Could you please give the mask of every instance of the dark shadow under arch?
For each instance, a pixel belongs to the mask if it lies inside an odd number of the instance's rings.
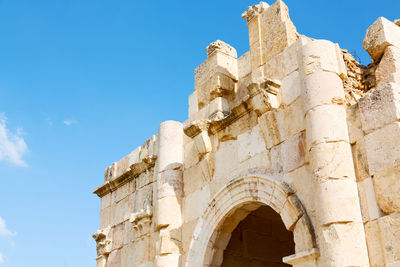
[[[230,240],[223,253],[223,259],[221,267],[245,266],[264,267],[270,266],[279,267],[290,266],[282,262],[282,258],[295,253],[295,245],[292,232],[287,230],[281,219],[280,215],[271,208],[263,204],[262,206],[248,214],[236,227],[232,232]]]

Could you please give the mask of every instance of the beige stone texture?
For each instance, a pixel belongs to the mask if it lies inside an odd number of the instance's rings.
[[[380,208],[387,214],[395,212],[400,212],[400,165],[397,165],[374,175],[373,180],[375,188],[377,200]]]
[[[159,135],[159,153],[158,162],[160,170],[164,170],[168,168],[172,164],[179,163],[183,163],[183,130],[181,122],[171,121],[167,121],[159,125],[159,130],[160,134]]]
[[[162,229],[160,232],[160,254],[163,255],[174,253],[179,254],[181,245],[180,241],[176,240],[175,240],[170,236],[170,232],[165,230],[166,229]]]
[[[352,156],[350,146],[347,142],[340,141],[342,142],[325,143],[321,143],[314,146],[310,151],[310,171],[314,176],[317,181],[323,181],[327,179],[349,179],[354,181],[355,177],[354,166],[352,160]]]
[[[251,74],[250,54],[250,52],[249,51],[248,51],[239,58],[238,59],[237,63],[238,65],[238,72],[239,80],[240,80]]]
[[[266,147],[270,148],[280,143],[289,137],[299,133],[305,129],[305,126],[303,114],[303,106],[300,97],[291,104],[287,107],[280,109],[275,109],[265,113],[258,118],[258,122],[262,131]]]
[[[101,210],[102,210],[111,206],[112,202],[111,201],[112,199],[111,198],[112,194],[110,193],[109,193],[105,195],[101,198]]]
[[[400,266],[400,122],[398,108],[400,101],[400,88],[398,82],[399,64],[398,25],[381,18],[369,28],[364,44],[374,60],[369,66],[362,66],[346,51],[330,41],[313,39],[299,34],[290,20],[287,6],[280,0],[270,6],[263,2],[249,7],[243,16],[248,22],[250,50],[238,58],[235,48],[219,40],[206,47],[207,59],[195,69],[194,92],[189,97],[189,113],[186,122],[167,121],[160,124],[158,132],[140,146],[105,170],[103,183],[93,191],[101,198],[100,211],[100,227],[93,235],[96,245],[98,267],[119,266],[160,267],[291,266],[299,267],[330,266]]]
[[[198,163],[199,160],[198,151],[194,142],[194,140],[192,140],[184,145],[184,168],[187,169],[193,166]]]
[[[380,128],[387,124],[397,121],[400,117],[400,85],[392,83],[388,83],[369,92],[360,100],[360,108],[362,127],[363,131],[368,134],[379,128]]]
[[[249,112],[231,123],[217,132],[216,136],[218,140],[218,144],[225,141],[229,140],[233,140],[237,139],[237,136],[245,132],[250,130],[252,128],[257,125],[257,121],[258,117],[256,113],[254,112]],[[214,143],[217,144],[217,142]]]
[[[108,257],[107,262],[107,267],[117,267],[121,266],[121,250],[113,250]]]
[[[165,197],[157,201],[158,208],[157,219],[158,219],[157,224],[160,227],[166,226],[170,226],[173,228],[179,227],[182,223],[183,221],[181,209],[182,204],[176,197],[170,196],[169,197]]]
[[[324,255],[321,255],[320,266],[369,266],[367,247],[365,242],[358,242],[358,240],[365,240],[364,228],[362,222],[350,222],[348,223],[333,224],[320,228],[320,236],[321,242],[320,251],[324,251],[331,252]],[[338,255],[342,255],[342,257],[338,257]]]
[[[347,126],[348,126],[349,138],[350,143],[353,144],[359,140],[364,136],[364,134],[362,130],[360,113],[359,104],[357,103],[355,104],[346,106]]]
[[[287,139],[280,145],[281,149],[281,153],[282,170],[286,173],[294,170],[304,165],[305,163],[305,137],[302,132],[298,134]]]
[[[236,141],[234,140],[228,140],[230,141],[221,142],[218,151],[216,152],[215,159],[215,168],[214,179],[226,178],[227,180],[227,176],[229,177],[230,172],[235,169],[235,167],[239,164],[238,151],[238,145]]]
[[[168,254],[159,256],[157,256],[156,261],[156,266],[163,267],[175,266],[179,266],[181,255],[176,253],[172,254]]]
[[[287,76],[293,72],[299,69],[298,51],[302,46],[311,41],[310,39],[302,35],[298,40],[288,47],[281,53],[273,57],[263,65],[259,67],[252,71],[251,75],[252,81],[257,81],[259,82],[265,80],[266,78],[278,80],[283,80]]]
[[[382,217],[378,220],[379,228],[380,228],[382,244],[383,244],[385,261],[387,265],[391,265],[400,261],[400,213],[394,213],[389,215]]]
[[[202,171],[200,165],[196,165],[186,169],[183,173],[184,194],[186,196],[203,187],[205,183],[205,181],[202,176]]]
[[[222,117],[226,114],[229,114],[230,110],[229,104],[227,99],[222,97],[218,97],[213,100],[201,108],[199,112],[194,115],[191,119],[192,120],[213,119],[211,118],[219,116]]]
[[[189,94],[188,105],[189,107],[188,112],[188,116],[189,120],[192,119],[199,110],[198,101],[198,93],[199,92],[195,91],[190,95]]]
[[[157,185],[158,183],[157,190],[158,188],[157,194],[157,198],[161,199],[162,198],[170,196],[182,198],[183,194],[182,172],[179,168],[178,170],[166,170],[160,173],[159,172],[158,178]]]
[[[202,131],[201,133],[194,137],[194,141],[197,149],[200,154],[203,154],[208,153],[212,151],[212,146],[211,141],[209,135],[206,131]]]
[[[257,154],[263,152],[265,149],[265,145],[261,130],[259,126],[258,125],[249,131],[242,134],[238,135],[237,139],[238,145],[238,158],[239,162],[241,162],[248,159],[253,157]]]
[[[128,219],[129,215],[129,197],[126,197],[111,207],[110,219],[109,223],[112,225],[115,225],[124,221]]]
[[[385,51],[381,60],[377,68],[375,73],[377,86],[380,86],[390,82],[400,84],[400,47],[388,46]]]
[[[363,221],[364,223],[378,218],[382,216],[382,213],[377,203],[377,201],[375,195],[375,191],[372,179],[369,177],[357,183],[359,195]]]
[[[366,153],[368,162],[368,166],[370,175],[375,175],[389,168],[399,165],[400,161],[400,122],[396,122],[387,125],[365,136]]]
[[[367,156],[366,154],[365,139],[363,138],[359,140],[359,141],[352,145],[352,148],[353,158],[355,170],[357,181],[360,181],[370,177]]]
[[[185,222],[188,222],[198,218],[201,216],[210,199],[210,191],[209,186],[206,186],[186,196],[184,206]]]
[[[290,19],[287,6],[281,1],[276,1],[273,5],[265,9],[257,15],[250,19],[248,23],[249,29],[250,53],[251,53],[252,69],[254,69],[264,64],[276,55],[280,53],[298,39],[298,35],[294,26]]]
[[[303,76],[307,76],[312,74],[316,72],[323,71],[335,73],[339,76],[343,77],[347,75],[347,71],[343,59],[343,57],[340,52],[337,45],[329,41],[325,40],[315,40],[307,43],[302,47],[301,52],[298,56],[301,66],[300,71]],[[327,81],[325,84],[326,85],[330,84]],[[336,83],[334,81],[332,85]],[[325,92],[328,94],[330,92]]]
[[[317,203],[315,203],[313,182],[313,178],[309,170],[309,165],[304,165],[290,172],[284,174],[282,178],[282,182],[288,185],[293,192],[297,195],[301,203],[307,203],[306,207],[307,213],[313,221],[316,217],[316,208],[319,207]]]
[[[235,80],[228,76],[222,73],[217,72],[210,77],[208,81],[207,81],[202,85],[196,88],[198,105],[199,109],[203,107],[209,103],[217,97],[222,97],[231,98],[235,90],[236,85]]]
[[[329,72],[325,71],[317,71],[312,74],[304,78],[302,88],[302,96],[304,104],[304,111],[307,112],[312,109],[319,106],[323,105],[342,104],[344,103],[344,94],[343,85],[341,80],[339,76],[334,73]]]
[[[366,226],[367,241],[371,264],[373,266],[397,266],[400,260],[400,229],[400,213],[394,213],[389,215],[388,215],[367,223]]]
[[[334,223],[361,222],[361,215],[359,202],[357,188],[357,184],[353,181],[349,179],[327,179],[326,181],[319,183],[315,186],[315,193],[321,201],[318,205],[320,210],[319,223],[322,225],[329,225]]]
[[[308,221],[306,216],[304,216],[299,219],[295,225],[293,231],[294,236],[295,248],[296,253],[306,251],[310,248],[312,248],[315,246],[312,234],[310,232],[309,234],[305,236],[300,233],[308,233],[308,230],[311,222],[309,220]]]
[[[111,223],[111,207],[108,207],[100,211],[100,229],[102,229],[110,225]]]
[[[378,220],[373,220],[366,223],[365,226],[366,238],[368,250],[369,255],[370,265],[374,267],[378,267],[385,266],[384,252],[383,251],[381,236]]]
[[[223,52],[217,50],[208,57],[208,59],[195,69],[195,89],[199,88],[209,80],[213,75],[217,73],[221,73],[226,75],[234,80],[238,80],[238,70],[237,61],[236,57],[234,57]]]
[[[291,104],[294,100],[300,96],[301,92],[301,88],[300,79],[298,71],[294,71],[282,80],[281,89],[280,91],[282,100],[282,104],[287,105]]]
[[[309,111],[306,115],[306,127],[307,131],[306,138],[307,147],[310,148],[318,144],[326,142],[336,142],[340,141],[349,142],[349,136],[346,121],[346,112],[343,106],[335,105],[324,105],[322,106],[318,106]]]
[[[368,29],[366,35],[363,42],[364,49],[368,52],[373,60],[377,62],[380,60],[385,50],[389,46],[395,46],[400,48],[400,28],[396,25],[385,18],[380,16]]]

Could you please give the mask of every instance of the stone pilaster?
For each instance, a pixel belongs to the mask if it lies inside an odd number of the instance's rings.
[[[157,252],[156,265],[162,267],[169,267],[178,266],[181,259],[181,250],[182,234],[181,229],[183,221],[182,212],[183,183],[182,179],[183,163],[183,130],[181,122],[171,121],[167,121],[160,124],[159,131],[159,145],[157,187],[157,206],[156,227],[159,232],[159,237],[157,247]]]
[[[353,164],[351,148],[349,141],[344,103],[344,91],[341,78],[346,75],[343,59],[338,46],[328,41],[318,40],[305,44],[301,49],[299,55],[299,68],[301,83],[301,93],[303,102],[306,125],[306,145],[309,156],[311,174],[313,178],[314,195],[315,201],[318,205],[315,229],[317,229],[317,241],[320,251],[319,265],[324,266],[369,266],[368,255]]]

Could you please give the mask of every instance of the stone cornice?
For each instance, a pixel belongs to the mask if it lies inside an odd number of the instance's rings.
[[[254,109],[252,102],[253,97],[263,97],[264,91],[275,95],[278,94],[279,89],[280,85],[280,81],[267,79],[261,83],[251,83],[247,85],[249,92],[243,99],[232,108],[229,114],[225,114],[222,118],[220,117],[208,119],[189,121],[185,122],[184,127],[184,131],[186,135],[192,138],[196,136],[203,131],[207,131],[214,134],[228,126],[232,123],[248,113]]]
[[[126,183],[132,180],[140,174],[147,170],[148,169],[154,166],[157,159],[157,156],[151,156],[144,158],[142,161],[132,164],[128,170],[124,173],[118,177],[110,181],[107,181],[93,191],[93,193],[101,197],[115,190]]]

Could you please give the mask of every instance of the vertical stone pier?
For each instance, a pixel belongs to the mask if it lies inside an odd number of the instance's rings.
[[[97,267],[157,266],[162,267],[281,266],[285,264],[295,267],[400,266],[400,20],[391,21],[380,17],[368,28],[363,46],[371,56],[372,64],[363,67],[349,53],[330,41],[315,39],[299,34],[290,19],[288,7],[280,0],[276,0],[272,5],[262,2],[249,7],[241,16],[248,22],[250,51],[238,56],[234,47],[218,39],[206,47],[207,59],[196,68],[194,74],[194,91],[189,97],[189,116],[185,122],[167,121],[160,124],[158,133],[105,170],[104,183],[93,191],[101,198],[99,229],[93,236],[97,243]]]
[[[313,178],[314,199],[318,206],[316,217],[317,240],[320,250],[319,266],[369,266],[364,229],[361,214],[349,136],[347,127],[343,84],[341,79],[346,73],[342,56],[338,46],[328,41],[322,40],[317,40],[306,44],[299,50],[299,65],[304,114],[306,123],[306,145],[310,163],[310,171]]]
[[[159,232],[159,237],[157,247],[157,253],[156,262],[157,266],[162,267],[178,266],[181,259],[181,251],[182,233],[181,229],[183,221],[182,214],[183,183],[182,179],[183,165],[183,132],[182,123],[175,121],[167,121],[160,124],[159,129],[159,145],[157,185],[157,200],[156,207],[157,217],[156,227]]]

